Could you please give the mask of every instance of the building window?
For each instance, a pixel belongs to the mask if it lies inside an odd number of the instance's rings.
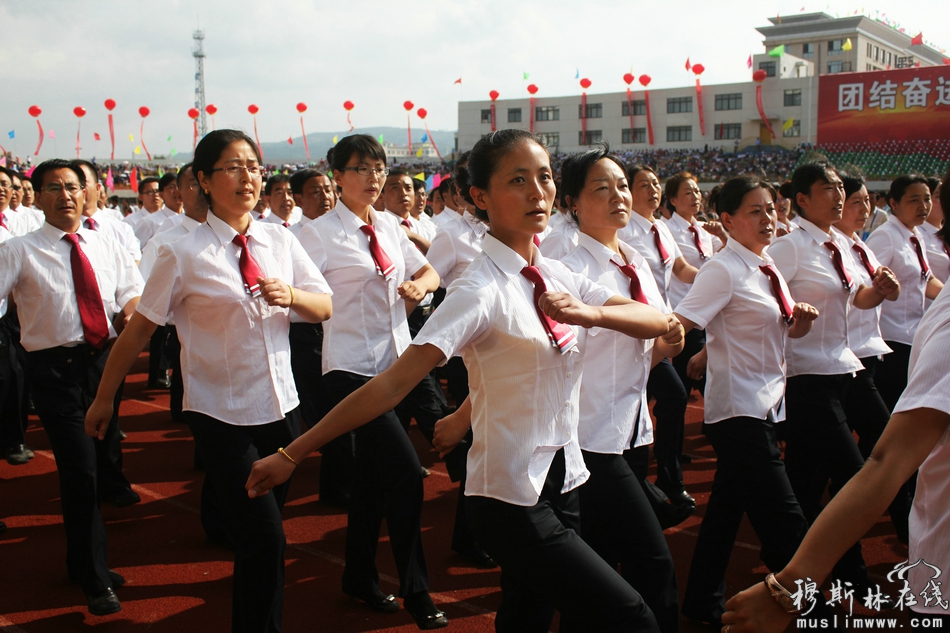
[[[802,93],[801,89],[786,89],[784,92],[784,106],[798,106],[802,105]]]
[[[833,61],[828,63],[828,74],[834,74],[844,72],[852,72],[852,62]]]
[[[491,123],[491,109],[481,109],[481,123]]]
[[[889,66],[892,64],[893,58],[893,54],[890,52],[888,52],[887,55],[887,66]]]
[[[814,56],[815,51],[815,47],[814,43],[804,43],[803,46],[803,58],[810,58]]]
[[[723,94],[715,95],[715,110],[742,110],[742,93],[730,93],[728,94]]]
[[[626,128],[622,130],[622,144],[639,143],[646,143],[646,128]]]
[[[586,138],[584,131],[579,131],[579,145],[591,145],[602,142],[603,138],[602,130],[588,130],[586,133]]]
[[[759,70],[766,70],[766,77],[775,77],[777,73],[777,61],[760,61],[759,64]]]
[[[602,103],[588,103],[586,106],[586,117],[582,104],[579,104],[579,118],[602,118]]]
[[[667,128],[667,142],[687,142],[692,140],[692,126],[671,126]]]
[[[876,46],[875,45],[874,57],[874,61],[876,62],[880,61],[881,52],[882,52],[880,48]]]
[[[693,111],[693,101],[692,97],[682,97],[678,98],[667,98],[667,113],[687,113]]]
[[[841,55],[843,52],[843,48],[844,41],[840,39],[835,40],[829,40],[827,44],[827,51],[828,55]]]
[[[633,100],[632,102],[622,101],[622,116],[630,116],[630,103],[632,103],[634,116],[646,114],[646,104],[645,100]]]
[[[872,47],[873,45],[869,42],[867,45],[867,57],[869,57],[869,59],[872,55]]]
[[[792,137],[801,137],[801,120],[794,120],[791,126],[786,129],[783,129],[783,137],[789,138]]]
[[[508,108],[508,123],[517,123],[522,121],[522,112],[521,108]]]
[[[555,121],[559,120],[559,107],[555,106],[536,107],[536,115],[535,117],[536,121]]]
[[[552,133],[540,133],[537,135],[542,141],[546,147],[551,148],[557,148],[559,145],[559,133],[554,132]]]
[[[714,134],[715,140],[729,140],[741,138],[742,127],[742,123],[725,123],[723,124],[716,124],[714,127]]]

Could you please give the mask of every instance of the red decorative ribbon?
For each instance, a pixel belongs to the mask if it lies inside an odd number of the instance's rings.
[[[425,128],[427,137],[429,141],[432,145],[440,161],[443,161],[441,155],[432,135],[428,128],[427,122],[424,121]]]
[[[263,153],[259,139],[256,118],[254,115],[253,120],[255,138],[258,148],[260,154],[263,161]]]
[[[654,135],[652,125],[651,113],[649,95],[649,90],[644,90],[647,125],[649,144],[652,145],[654,144]]]
[[[81,117],[78,121],[77,126],[76,149],[76,153],[77,159],[80,158],[80,141],[81,121]]]
[[[199,134],[197,122],[197,119],[193,119],[193,153],[195,149],[198,139]]]
[[[152,158],[148,150],[144,141],[143,131],[144,129],[144,119],[143,117],[140,127],[140,142],[143,149],[146,153],[148,160],[151,162]]]
[[[35,151],[34,156],[38,156],[44,139],[44,133],[43,128],[39,119],[37,117],[36,121],[38,126],[39,136],[38,144]]]
[[[351,112],[347,111],[347,122],[349,126],[349,132],[353,132],[355,128],[354,127],[351,122],[350,113]],[[309,157],[309,152],[308,154],[308,159]],[[306,143],[305,141],[305,145],[306,147]]]
[[[490,107],[491,121],[491,131],[494,132],[496,131],[496,110],[495,105],[493,102]]]
[[[634,120],[634,115],[632,103],[632,94],[631,90],[628,85],[626,91],[627,97],[628,111],[630,119],[631,137],[631,141],[633,140]]]
[[[108,115],[108,124],[110,136],[111,144],[111,150],[110,159],[114,161],[115,147],[115,139],[113,117],[111,111]]]
[[[300,120],[300,124],[302,132],[306,155],[309,162],[311,160],[311,156],[309,150],[307,138],[304,127],[303,117],[301,115]],[[352,125],[351,130],[352,132]]]
[[[529,125],[529,131],[533,134],[535,131],[535,98],[532,96],[530,99]]]
[[[583,91],[581,97],[581,111],[582,145],[586,145],[588,140],[587,137],[587,126],[586,122],[587,116],[587,100],[586,91]]]
[[[705,131],[704,108],[702,96],[702,89],[699,78],[697,76],[696,83],[696,88],[698,112],[701,135],[705,137]]]
[[[756,85],[756,103],[761,119],[773,138],[774,139],[776,135],[765,113],[762,97],[762,85]]]

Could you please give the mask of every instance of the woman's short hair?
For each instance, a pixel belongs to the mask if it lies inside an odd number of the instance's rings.
[[[367,134],[355,134],[340,139],[338,143],[329,149],[327,155],[327,163],[334,172],[343,171],[354,154],[362,160],[370,159],[380,161],[385,165],[387,161],[385,150],[376,138]]]
[[[734,215],[741,206],[744,198],[747,194],[758,189],[764,189],[771,194],[774,202],[774,189],[766,182],[753,176],[743,175],[726,180],[719,192],[716,209],[720,215],[725,214]]]
[[[602,143],[580,154],[576,154],[569,157],[562,163],[561,172],[560,194],[564,202],[564,211],[569,212],[570,208],[577,200],[584,188],[589,170],[599,161],[605,158],[614,162],[626,177],[626,164],[616,156],[610,153],[609,143]]]
[[[523,130],[507,129],[490,133],[478,141],[470,152],[467,167],[469,186],[458,190],[466,201],[474,207],[476,217],[487,222],[488,218],[486,210],[480,209],[474,201],[470,192],[471,187],[487,190],[491,178],[501,163],[504,155],[523,142],[534,142],[547,153],[547,149],[543,142],[535,135]]]
[[[214,166],[228,146],[236,142],[243,141],[249,145],[254,153],[259,164],[263,161],[255,141],[242,131],[231,129],[222,129],[210,132],[200,140],[195,149],[192,171],[195,178],[199,180],[199,174],[203,173],[209,179],[212,175]],[[210,196],[202,190],[202,194],[210,205],[211,201]]]

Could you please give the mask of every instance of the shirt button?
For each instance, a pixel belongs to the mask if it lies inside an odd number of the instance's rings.
[[[572,372],[567,372],[566,376],[569,378],[573,376]]]
[[[567,401],[564,403],[565,407],[569,407],[571,402]]]

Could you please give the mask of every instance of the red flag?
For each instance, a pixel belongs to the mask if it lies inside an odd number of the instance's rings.
[[[942,62],[944,65],[950,65],[950,58],[943,57]]]
[[[452,83],[456,84],[460,84],[462,83],[462,79],[461,77],[459,78]]]
[[[287,142],[289,143],[287,144],[293,145],[293,142],[292,137],[288,137]]]
[[[690,71],[692,66],[691,65],[689,57],[688,57],[685,64],[685,69],[686,71]]]
[[[130,187],[133,192],[137,193],[138,189],[137,168],[133,167],[130,174]]]
[[[101,138],[99,133],[94,133],[94,140],[97,141],[101,141]]]
[[[911,39],[911,45],[923,45],[923,39],[922,32],[916,36]]]
[[[753,65],[752,56],[753,55],[750,55],[747,60],[747,68],[751,69]]]

